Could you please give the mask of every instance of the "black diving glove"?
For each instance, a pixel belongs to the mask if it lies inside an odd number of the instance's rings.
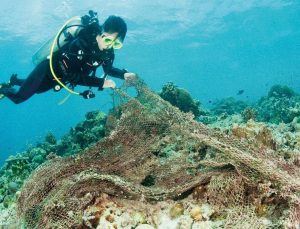
[[[95,95],[91,90],[87,90],[79,94],[82,96],[83,96],[84,99],[90,99],[95,97]]]

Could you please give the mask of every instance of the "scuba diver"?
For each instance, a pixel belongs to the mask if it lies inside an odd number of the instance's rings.
[[[115,88],[117,84],[112,80],[106,79],[107,75],[127,80],[131,80],[136,77],[136,73],[131,73],[124,69],[120,69],[113,67],[114,57],[114,49],[119,49],[123,46],[123,42],[127,31],[127,26],[125,22],[121,17],[115,16],[109,16],[101,27],[99,23],[96,12],[90,11],[88,15],[78,18],[77,24],[65,24],[54,40],[50,50],[43,50],[46,54],[36,61],[38,64],[26,79],[19,79],[16,74],[12,75],[9,82],[0,84],[0,98],[6,97],[16,104],[22,103],[28,99],[33,95],[45,92],[51,89],[58,91],[63,88],[67,89],[71,93],[79,95],[86,99],[95,97],[95,94],[91,91],[91,87],[97,87],[99,91],[108,88]],[[73,91],[76,85],[88,86],[90,89],[80,93]],[[96,77],[96,71],[99,66],[102,66],[104,73],[104,77]],[[14,86],[19,86],[19,90],[15,90]]]

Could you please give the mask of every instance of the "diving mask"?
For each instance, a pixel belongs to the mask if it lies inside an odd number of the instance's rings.
[[[115,38],[110,36],[104,35],[103,37],[102,35],[103,42],[104,44],[113,48],[114,49],[118,49],[122,48],[123,44],[119,39],[120,38]]]

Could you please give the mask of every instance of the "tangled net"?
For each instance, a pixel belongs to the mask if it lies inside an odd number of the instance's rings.
[[[192,115],[181,112],[150,90],[140,80],[134,85],[138,95],[133,99],[121,90],[117,91],[118,95],[122,102],[108,117],[106,127],[109,131],[109,135],[98,142],[91,148],[82,154],[66,158],[53,158],[36,170],[23,186],[18,201],[18,215],[23,221],[27,228],[82,228],[82,213],[102,192],[119,198],[138,199],[142,196],[148,201],[158,201],[168,199],[179,199],[191,194],[194,198],[204,200],[213,205],[222,206],[228,209],[235,209],[226,214],[225,228],[233,228],[243,221],[255,225],[257,216],[267,214],[271,217],[282,218],[284,227],[290,228],[297,227],[300,222],[300,204],[299,200],[300,186],[300,169],[293,162],[283,160],[271,149],[255,146],[246,142],[210,129],[193,119]]]

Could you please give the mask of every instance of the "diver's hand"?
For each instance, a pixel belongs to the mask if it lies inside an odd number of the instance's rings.
[[[115,82],[112,80],[105,80],[103,86],[103,88],[110,88],[114,89],[116,86]]]
[[[127,81],[131,81],[136,79],[137,77],[138,76],[134,73],[128,72],[124,74],[124,79]]]
[[[87,90],[79,94],[82,96],[83,96],[84,99],[90,99],[95,97],[95,95],[91,90]]]

